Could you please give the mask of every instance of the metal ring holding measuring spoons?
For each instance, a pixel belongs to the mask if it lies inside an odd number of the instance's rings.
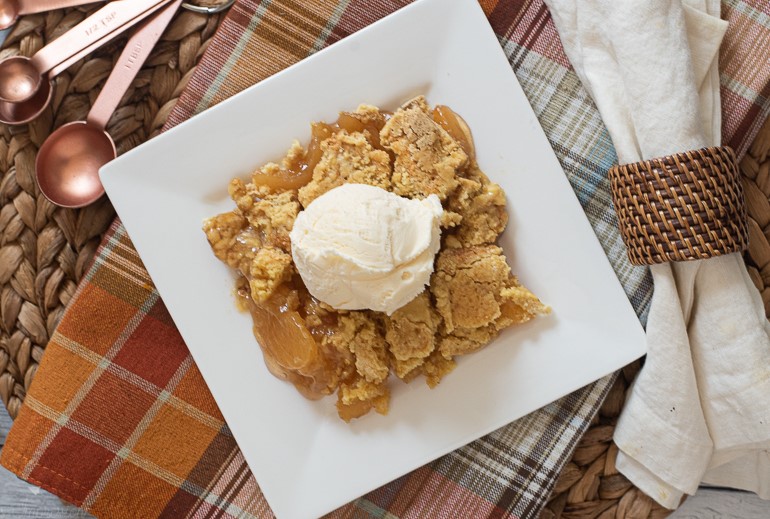
[[[235,2],[235,0],[228,0],[221,5],[209,7],[200,6],[187,2],[182,3],[182,8],[189,10],[189,11],[204,14],[215,14],[226,10],[230,8]]]

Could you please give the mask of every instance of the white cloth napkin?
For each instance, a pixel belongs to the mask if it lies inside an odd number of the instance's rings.
[[[617,425],[614,439],[620,448],[616,467],[635,484],[664,507],[677,508],[684,493],[693,494],[701,481],[755,491],[762,497],[770,500],[770,330],[761,299],[749,277],[739,253],[707,260],[657,265],[651,268],[655,288],[647,324],[648,356]],[[721,121],[717,56],[727,23],[719,19],[719,0],[546,0],[571,63],[598,106],[622,164],[721,143]]]

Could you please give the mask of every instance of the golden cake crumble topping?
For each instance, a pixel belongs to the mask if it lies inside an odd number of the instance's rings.
[[[310,203],[321,195],[334,188],[346,183],[367,184],[390,190],[391,184],[390,158],[387,152],[376,149],[371,145],[365,134],[358,132],[350,133],[344,130],[340,130],[325,140],[321,144],[322,155],[313,172],[312,180],[305,186],[299,189],[299,199],[303,207],[307,207]]]
[[[468,157],[458,142],[450,136],[448,132],[433,120],[430,109],[422,96],[408,103],[394,114],[381,131],[381,143],[395,154],[393,169],[393,193],[410,198],[424,198],[431,194],[436,194],[443,202],[458,185],[457,171],[468,163]]]
[[[496,242],[508,222],[504,192],[478,168],[471,134],[463,119],[443,105],[432,109],[421,95],[391,113],[363,104],[354,112],[342,112],[335,124],[313,123],[311,141],[307,150],[295,141],[280,163],[269,163],[256,170],[248,183],[235,178],[228,188],[235,210],[209,218],[202,227],[216,257],[241,274],[236,285],[239,303],[252,313],[255,334],[271,373],[294,384],[304,396],[315,399],[337,392],[337,412],[346,422],[373,410],[385,415],[389,409],[389,374],[408,382],[422,375],[431,388],[455,367],[455,357],[476,351],[491,342],[502,329],[551,311],[517,280]],[[342,184],[368,184],[414,200],[437,194],[443,205],[441,244],[428,289],[390,315],[370,310],[340,311],[311,296],[292,262],[292,245],[289,236],[298,214],[317,198]]]

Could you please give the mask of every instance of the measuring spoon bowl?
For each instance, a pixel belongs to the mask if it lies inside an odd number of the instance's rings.
[[[77,121],[62,126],[49,136],[39,150],[36,161],[37,180],[41,192],[56,205],[68,208],[78,208],[86,206],[94,202],[105,193],[99,178],[99,169],[118,156],[113,139],[104,129],[84,121]]]
[[[34,96],[44,81],[42,81],[42,75],[30,58],[25,56],[12,56],[0,62],[0,100],[4,100],[8,102],[21,102],[29,99]]]
[[[44,82],[32,98],[20,103],[13,103],[5,101],[0,101],[0,122],[9,125],[19,125],[28,123],[38,117],[50,103],[53,95],[54,86],[53,81],[49,80]]]
[[[19,16],[20,8],[18,0],[0,0],[0,29],[5,29],[12,26],[17,20]]]

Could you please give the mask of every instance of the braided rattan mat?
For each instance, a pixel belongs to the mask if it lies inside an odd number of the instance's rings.
[[[57,77],[54,101],[46,113],[28,126],[14,127],[0,126],[0,397],[12,418],[16,417],[46,344],[91,259],[102,236],[115,214],[106,199],[84,210],[67,210],[54,207],[38,192],[34,179],[34,161],[38,148],[53,129],[65,123],[84,118],[112,68],[124,39],[103,48]],[[640,366],[639,361],[623,370],[595,421],[564,470],[543,517],[587,518],[664,517],[669,514],[640,492],[614,468],[617,447],[610,440],[628,388]],[[160,130],[220,21],[221,15],[208,16],[183,11],[179,13],[139,75],[108,126],[121,154],[147,140]],[[766,124],[742,164],[749,213],[752,218],[750,228],[749,270],[770,313],[770,126]],[[94,7],[65,10],[22,18],[9,37],[0,57],[21,52],[30,56],[46,42],[80,22]],[[223,0],[197,0],[198,5],[216,5]]]

